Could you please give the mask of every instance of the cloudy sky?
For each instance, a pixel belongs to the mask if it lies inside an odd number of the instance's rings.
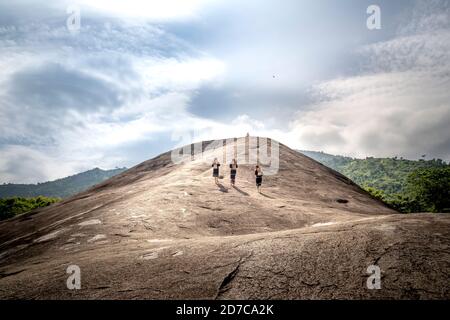
[[[322,151],[359,157],[372,156],[399,156],[416,159],[423,155],[450,160],[450,1],[372,0],[314,0],[238,0],[83,0],[59,1],[0,0],[0,182],[30,183],[58,178],[96,167],[109,168],[134,165],[181,144],[202,140],[252,134],[272,137],[293,148]],[[369,30],[366,25],[368,5],[377,4],[381,10],[381,30]],[[73,10],[80,12],[80,29],[76,28]]]

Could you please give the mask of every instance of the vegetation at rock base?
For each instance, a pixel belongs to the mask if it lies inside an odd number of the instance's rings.
[[[450,165],[441,159],[425,160],[409,160],[401,158],[375,158],[357,159],[349,157],[331,155],[323,152],[301,151],[302,153],[343,174],[348,177],[367,191],[373,196],[383,201],[400,212],[408,213],[413,212],[450,212]]]
[[[20,214],[39,208],[48,206],[59,201],[59,198],[52,198],[41,196],[29,198],[19,197],[13,197],[0,199],[0,220],[8,219]]]
[[[110,170],[104,170],[97,168],[57,180],[34,184],[17,184],[5,183],[0,186],[0,221],[7,219],[34,209],[47,206],[69,196],[73,195],[86,189],[126,170],[126,168],[118,168]]]

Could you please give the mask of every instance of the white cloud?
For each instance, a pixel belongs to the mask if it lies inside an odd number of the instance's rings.
[[[292,133],[299,137],[297,142],[302,149],[322,150],[333,153],[355,156],[388,156],[399,155],[417,159],[422,154],[450,160],[450,132],[447,127],[450,121],[450,30],[429,23],[429,17],[420,15],[420,20],[410,24],[428,26],[419,33],[406,34],[405,29],[394,39],[366,46],[359,51],[369,61],[365,75],[336,79],[319,84],[315,88],[317,95],[322,98],[318,103],[311,105],[308,111],[298,113],[296,120],[292,122]],[[449,11],[440,10],[439,16],[445,14],[450,18]]]
[[[77,2],[81,6],[93,9],[102,13],[110,14],[116,16],[131,18],[142,18],[159,21],[166,20],[189,18],[192,18],[197,11],[202,7],[208,4],[210,5],[215,0],[166,0],[162,1],[158,0],[129,0],[125,1],[121,0],[78,0]]]
[[[74,37],[61,27],[51,28],[43,24],[34,24],[35,32],[30,32],[31,25],[23,25],[3,30],[4,34],[0,64],[4,72],[0,76],[0,142],[1,150],[0,175],[3,182],[37,182],[68,175],[97,166],[108,168],[123,164],[130,165],[130,160],[119,149],[135,143],[155,141],[157,134],[170,134],[183,120],[186,125],[203,121],[186,113],[191,93],[201,85],[218,81],[225,70],[225,65],[219,60],[191,50],[177,39],[150,25],[125,27],[119,23],[105,25],[85,26],[86,31]],[[85,100],[87,91],[94,93],[97,98]],[[104,99],[119,102],[109,107],[103,103]],[[165,52],[167,48],[176,49],[175,53]],[[7,46],[4,39],[13,39]],[[16,164],[22,158],[24,163]],[[54,46],[48,43],[60,44]]]
[[[30,183],[46,181],[50,179],[56,179],[64,176],[75,168],[79,168],[81,164],[68,161],[59,161],[62,159],[55,157],[55,153],[48,150],[35,150],[29,147],[17,145],[4,145],[0,147],[1,158],[0,156],[0,175],[4,182],[21,183]]]
[[[135,69],[139,70],[142,77],[141,85],[150,90],[155,91],[167,89],[183,91],[195,89],[201,84],[208,81],[218,81],[218,79],[225,71],[225,65],[221,60],[206,57],[193,59],[188,57],[182,60],[172,58],[166,59],[143,59],[136,62]]]
[[[364,157],[369,155],[380,156],[403,155],[414,159],[424,153],[442,157],[449,159],[450,153],[439,153],[436,147],[450,142],[450,133],[447,129],[450,118],[450,94],[445,86],[439,83],[439,79],[428,77],[412,72],[401,73],[387,73],[357,77],[325,83],[320,86],[321,93],[333,97],[328,100],[316,105],[309,111],[300,113],[293,125],[292,133],[300,138],[298,142],[302,149],[323,150],[333,153]]]

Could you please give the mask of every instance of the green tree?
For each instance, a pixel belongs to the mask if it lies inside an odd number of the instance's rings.
[[[36,208],[45,207],[60,200],[59,198],[51,198],[40,196],[38,197],[30,198],[16,197],[12,197],[8,198],[0,199],[0,220],[8,219],[20,214],[36,209]]]
[[[436,212],[450,212],[450,166],[439,168],[440,167],[431,168],[425,168],[416,170],[408,176],[407,183],[407,192],[414,198],[419,199],[421,207],[423,211]]]

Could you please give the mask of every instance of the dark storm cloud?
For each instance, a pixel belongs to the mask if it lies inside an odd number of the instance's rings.
[[[8,95],[12,102],[20,106],[28,106],[34,108],[44,108],[55,111],[67,109],[75,109],[81,111],[94,111],[101,107],[114,108],[120,106],[123,101],[120,95],[120,90],[110,83],[73,69],[69,69],[59,64],[52,63],[36,68],[23,70],[13,75],[9,83]]]

